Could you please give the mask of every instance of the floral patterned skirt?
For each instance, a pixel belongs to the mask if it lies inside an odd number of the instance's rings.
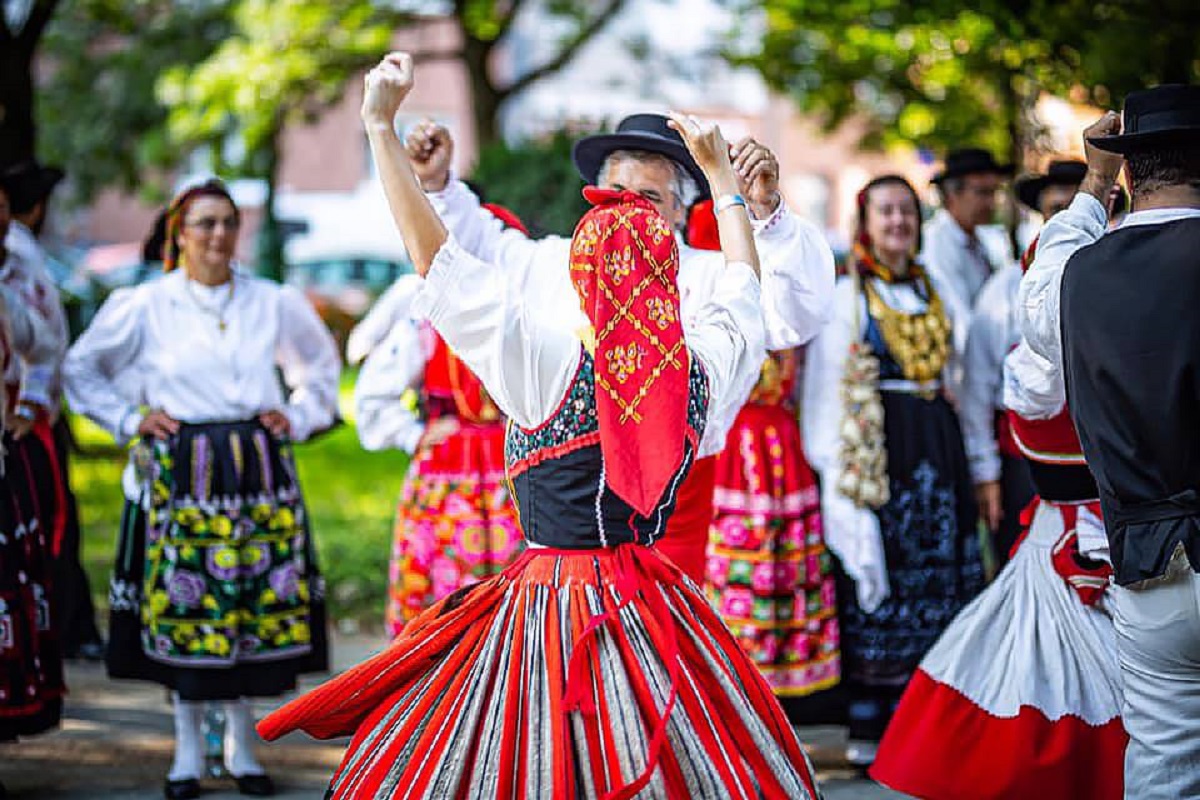
[[[715,517],[711,527],[706,586],[709,595],[725,621],[779,696],[801,696],[832,686],[840,679],[839,634],[833,575],[822,532],[818,492],[813,473],[803,454],[799,425],[794,415],[782,405],[750,404],[740,412],[718,461],[714,495]]]
[[[49,540],[52,534],[53,471],[51,459],[39,439],[30,435],[17,442],[6,431],[3,435],[3,471],[0,475],[0,741],[36,734],[58,725],[64,688],[61,649],[51,607],[51,574],[52,564]]]
[[[108,668],[111,677],[153,680],[174,689],[186,700],[230,699],[241,696],[273,696],[293,689],[298,673],[328,668],[323,587],[290,447],[255,422],[187,424],[168,442],[142,440],[130,453],[139,495],[136,501],[127,501],[110,594],[111,611]]]
[[[460,431],[444,442],[417,455],[410,466],[397,511],[390,564],[387,627],[392,636],[398,635],[407,622],[437,601],[460,588],[499,574],[521,550],[523,542],[516,511],[505,481],[504,423],[476,424],[464,423]]]

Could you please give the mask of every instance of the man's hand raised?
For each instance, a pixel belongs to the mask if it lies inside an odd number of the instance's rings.
[[[1088,166],[1088,172],[1080,187],[1080,191],[1090,194],[1108,208],[1109,193],[1116,180],[1123,163],[1123,155],[1102,150],[1090,144],[1090,138],[1119,134],[1122,129],[1122,119],[1116,112],[1108,111],[1104,116],[1084,130],[1085,153]]]
[[[443,126],[427,119],[417,124],[408,134],[405,140],[406,149],[416,175],[423,189],[428,192],[442,191],[448,183],[453,154],[453,140],[449,131]]]

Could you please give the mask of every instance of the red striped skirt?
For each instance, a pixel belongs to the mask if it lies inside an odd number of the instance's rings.
[[[387,650],[267,716],[258,731],[271,740],[299,728],[320,739],[353,734],[353,740],[331,783],[331,798],[384,798],[396,795],[447,798],[653,798],[748,797],[790,800],[816,797],[814,776],[793,730],[764,679],[696,587],[670,563],[642,546],[628,545],[606,550],[529,550],[498,577],[454,593],[412,621]]]

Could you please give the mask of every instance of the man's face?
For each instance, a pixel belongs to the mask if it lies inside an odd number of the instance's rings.
[[[686,210],[671,188],[675,172],[669,161],[665,158],[641,161],[628,158],[616,160],[610,164],[607,175],[603,176],[602,189],[636,192],[650,202],[667,221],[673,230],[679,229],[684,223]]]
[[[1051,185],[1043,189],[1038,199],[1039,211],[1046,220],[1069,206],[1077,190],[1076,186],[1058,185]]]
[[[970,231],[979,226],[991,223],[995,215],[996,207],[996,195],[1002,182],[999,175],[982,173],[964,176],[961,190],[947,195],[946,202],[947,210],[964,229]]]

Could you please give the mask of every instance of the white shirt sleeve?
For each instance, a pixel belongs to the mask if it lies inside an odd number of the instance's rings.
[[[361,368],[354,388],[354,403],[358,436],[364,448],[373,451],[391,448],[414,453],[425,428],[414,406],[407,402],[406,395],[418,389],[423,377],[426,360],[418,326],[410,320],[398,320],[381,343],[372,348]]]
[[[34,294],[30,310],[43,322],[46,335],[45,347],[39,348],[40,353],[24,358],[19,400],[34,403],[55,412],[54,407],[60,400],[55,389],[66,353],[69,337],[65,311],[58,291],[44,269],[31,270],[30,277]]]
[[[959,411],[972,478],[975,484],[1000,480],[1001,462],[995,432],[996,400],[1000,392],[1004,356],[1007,348],[1007,330],[1009,303],[1003,301],[994,281],[980,292],[979,304],[970,324],[964,359],[962,388],[958,396]]]
[[[534,428],[552,415],[568,389],[578,367],[582,343],[576,336],[538,320],[539,310],[530,306],[508,278],[508,264],[503,270],[485,262],[463,249],[452,235],[437,254],[414,303],[414,316],[428,318],[457,356],[478,376],[494,401],[507,416],[523,427]]]
[[[346,355],[349,363],[356,364],[364,360],[373,348],[385,340],[394,325],[408,319],[412,302],[422,283],[421,278],[415,274],[402,276],[380,296],[363,319],[352,329],[347,340]]]
[[[1062,352],[1060,321],[1061,282],[1066,263],[1077,250],[1098,240],[1105,232],[1107,219],[1104,207],[1095,197],[1083,192],[1077,194],[1069,207],[1053,216],[1040,233],[1035,259],[1021,282],[1016,312],[1018,329],[1033,351],[1055,365],[1061,364]]]
[[[787,349],[805,344],[813,338],[830,317],[835,277],[835,267],[832,251],[819,229],[798,217],[782,203],[767,220],[752,220],[754,236],[760,259],[763,313],[766,325],[766,348],[773,351]]]
[[[117,380],[120,374],[138,358],[144,343],[143,330],[145,290],[141,288],[118,289],[105,301],[88,327],[69,350],[64,365],[65,390],[70,407],[77,413],[87,416],[110,433],[121,445],[136,435],[141,416],[138,408],[118,387]]]
[[[1005,359],[1003,369],[1003,390],[1005,407],[1025,419],[1049,419],[1061,412],[1066,402],[1065,386],[1060,366],[1035,352],[1027,341],[1023,340]]]
[[[807,348],[801,418],[804,446],[809,462],[821,477],[822,513],[827,544],[838,557],[849,576],[856,581],[868,581],[880,586],[888,585],[878,518],[872,511],[857,506],[837,490],[842,468],[840,459],[841,443],[840,431],[845,417],[842,395],[845,367],[851,343],[861,338],[866,327],[867,313],[865,298],[854,293],[853,280],[842,277],[835,287],[832,318]],[[858,327],[855,331],[855,304],[858,304]]]
[[[708,425],[698,451],[701,457],[723,449],[725,432],[718,421],[736,415],[758,378],[765,356],[764,342],[765,332],[761,307],[759,282],[750,266],[739,262],[731,262],[723,267],[709,299],[684,325],[687,345],[705,368],[709,384],[708,420],[714,431],[710,438]]]
[[[282,371],[284,383],[291,390],[284,412],[292,425],[291,438],[296,441],[304,441],[316,432],[332,426],[337,414],[338,389],[341,367],[336,345],[328,329],[303,295],[293,287],[283,286],[279,291],[278,298],[280,315],[278,339],[276,345],[276,362]]]

